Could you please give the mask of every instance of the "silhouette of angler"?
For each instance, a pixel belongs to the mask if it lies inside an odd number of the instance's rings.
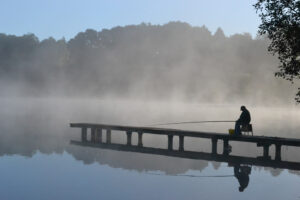
[[[240,185],[239,190],[241,192],[243,192],[246,187],[248,186],[249,182],[249,175],[251,172],[251,167],[247,166],[240,166],[240,164],[234,166],[234,175],[238,180]]]
[[[245,106],[241,106],[241,110],[242,112],[239,118],[236,122],[235,127],[235,135],[241,135],[241,131],[240,126],[243,125],[248,125],[250,123],[251,119],[250,113],[246,108]]]

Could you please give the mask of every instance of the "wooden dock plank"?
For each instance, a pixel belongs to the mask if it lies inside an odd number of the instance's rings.
[[[296,146],[300,146],[300,139],[292,138],[273,137],[263,136],[245,136],[247,135],[239,136],[231,136],[228,134],[222,133],[208,132],[192,131],[176,129],[159,128],[147,127],[128,126],[114,125],[102,124],[82,123],[71,123],[69,127],[86,128],[98,128],[110,130],[124,131],[139,132],[151,134],[166,135],[182,136],[187,137],[192,137],[212,139],[212,138],[217,139],[233,141],[248,142],[262,144],[273,144],[277,145]]]

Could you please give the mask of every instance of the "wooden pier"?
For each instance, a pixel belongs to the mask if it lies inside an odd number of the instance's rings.
[[[80,123],[71,123],[70,126],[71,127],[81,128],[81,142],[83,143],[87,142],[97,144],[103,144],[102,135],[105,130],[106,136],[105,144],[111,144],[111,131],[121,131],[126,133],[127,139],[127,146],[131,146],[132,140],[132,133],[134,132],[138,133],[138,147],[143,147],[143,134],[148,134],[165,135],[168,140],[168,151],[174,151],[173,146],[173,140],[174,136],[179,137],[179,147],[178,151],[184,152],[184,137],[206,138],[211,140],[211,155],[217,155],[217,145],[218,141],[223,141],[223,151],[222,156],[228,156],[230,152],[228,149],[230,141],[246,142],[251,143],[256,143],[258,147],[263,147],[263,153],[262,158],[266,160],[270,160],[269,149],[271,145],[275,146],[275,161],[281,161],[281,146],[300,146],[300,139],[285,138],[277,137],[255,136],[231,136],[227,134],[221,133],[206,132],[192,131],[173,129],[169,129],[146,127],[125,126],[115,125],[100,124]],[[88,133],[90,133],[90,141],[88,141]]]

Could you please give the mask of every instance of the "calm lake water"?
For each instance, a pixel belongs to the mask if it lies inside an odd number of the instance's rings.
[[[239,191],[240,184],[238,179],[234,174],[234,167],[226,163],[163,156],[78,146],[70,144],[70,140],[80,140],[80,129],[68,127],[70,122],[81,122],[144,126],[158,123],[188,121],[215,120],[236,120],[240,114],[239,105],[217,105],[189,104],[169,102],[138,102],[116,100],[112,101],[107,100],[33,99],[1,99],[2,108],[0,115],[1,132],[0,137],[0,172],[1,176],[0,199],[6,200],[33,199],[128,199],[245,199],[300,199],[300,171],[254,166],[245,166],[251,169],[249,176],[249,182],[243,192]],[[296,107],[258,107],[246,105],[250,111],[255,135],[263,135],[296,138],[300,138],[300,110]],[[160,127],[226,133],[228,129],[234,127],[233,123],[192,124],[165,126]],[[262,155],[262,148],[257,148],[255,144],[236,143],[232,142],[233,154],[254,157]],[[211,144],[209,140],[186,138],[185,143],[185,149],[193,151],[210,152]],[[146,135],[143,138],[144,146],[162,148],[167,148],[167,137]],[[300,162],[300,148],[292,147],[282,147],[282,160]],[[122,144],[126,142],[125,134],[112,132],[112,142]],[[137,145],[137,135],[133,133],[133,144]],[[178,148],[178,138],[174,137],[174,148]],[[270,154],[274,159],[274,148],[270,148]]]

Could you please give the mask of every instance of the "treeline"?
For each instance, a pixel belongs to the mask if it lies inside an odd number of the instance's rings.
[[[11,35],[0,34],[0,85],[3,96],[19,95],[32,96],[78,96],[83,97],[90,96],[103,97],[109,95],[117,97],[128,97],[157,99],[179,98],[204,102],[217,102],[224,103],[242,100],[247,100],[252,102],[261,101],[283,102],[292,101],[295,91],[289,83],[275,78],[273,73],[278,65],[277,59],[267,53],[268,40],[261,38],[253,38],[248,34],[238,34],[227,37],[220,28],[213,34],[205,27],[193,27],[186,23],[176,22],[171,22],[162,26],[156,25],[144,24],[113,28],[109,30],[105,29],[99,32],[90,29],[79,33],[67,42],[65,39],[57,40],[50,38],[41,41],[33,34],[28,34],[20,37]]]

